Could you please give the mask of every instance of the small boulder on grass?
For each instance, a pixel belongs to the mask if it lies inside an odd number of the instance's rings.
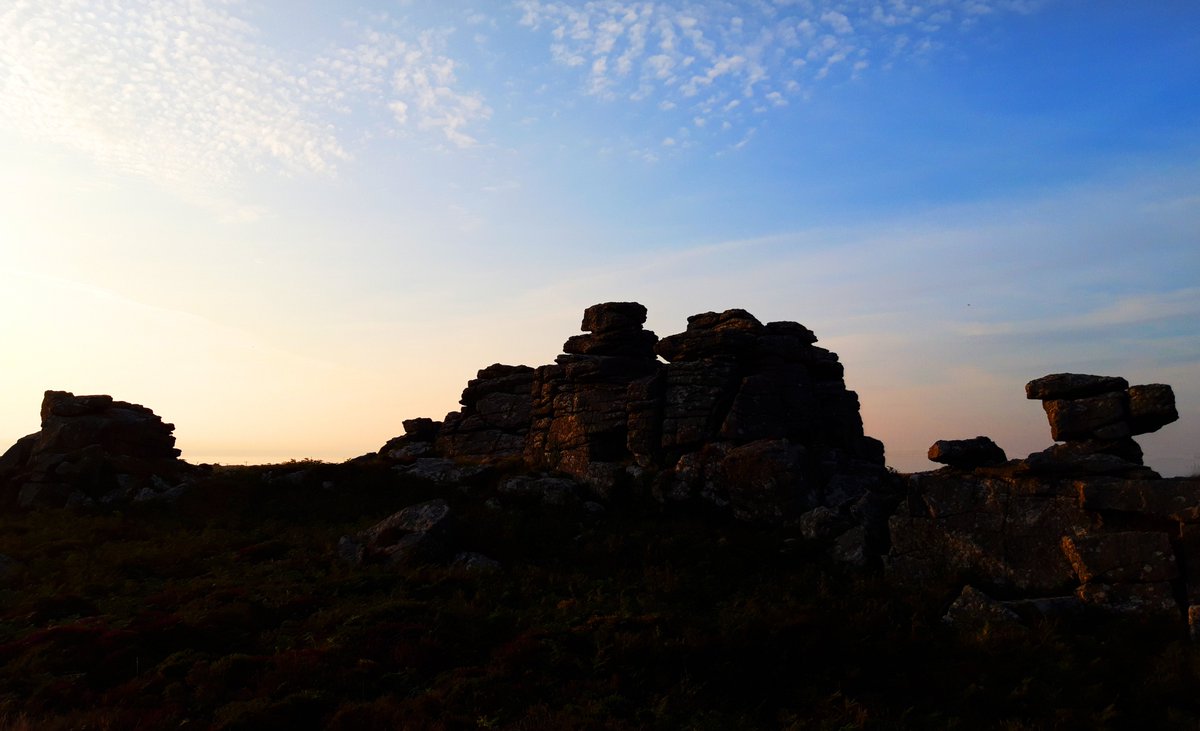
[[[372,563],[407,563],[415,561],[437,561],[447,552],[452,525],[451,510],[445,500],[437,499],[405,508],[373,526],[353,536],[343,536],[339,541],[337,551],[340,558],[351,564]]]

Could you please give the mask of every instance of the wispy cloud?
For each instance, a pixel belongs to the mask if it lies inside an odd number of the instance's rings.
[[[875,65],[885,66],[934,51],[948,34],[973,26],[983,16],[1008,11],[1030,12],[1041,3],[994,0],[954,0],[914,5],[901,0],[867,3],[832,0],[760,0],[748,3],[663,3],[596,0],[582,3],[553,0],[517,0],[522,25],[547,37],[550,54],[556,62],[586,76],[583,86],[586,93],[608,100],[653,100],[660,110],[682,109],[687,115],[739,120],[785,104],[788,97],[803,96],[815,85],[832,78],[854,78]]]
[[[475,140],[467,129],[490,113],[481,95],[458,89],[455,61],[441,51],[441,36],[429,30],[416,31],[406,41],[385,18],[378,21],[384,29],[360,28],[356,42],[313,59],[292,60],[265,42],[256,27],[244,18],[246,8],[237,0],[144,0],[128,3],[111,0],[18,0],[0,11],[0,125],[31,138],[67,146],[116,171],[182,187],[221,186],[251,172],[330,175],[353,154],[341,123],[352,113],[382,103],[392,130],[416,129],[454,146],[470,146]]]
[[[1086,330],[1099,330],[1131,325],[1142,326],[1185,318],[1193,322],[1200,319],[1200,288],[1184,288],[1171,291],[1120,296],[1113,302],[1086,312],[1066,317],[1050,318],[1039,317],[1012,321],[967,323],[960,327],[960,332],[967,336],[1040,335],[1060,333],[1075,333]]]
[[[393,131],[403,131],[411,127],[421,131],[431,131],[444,141],[461,148],[476,145],[477,139],[467,132],[471,125],[488,118],[491,112],[481,93],[459,90],[456,72],[458,63],[444,52],[447,31],[422,30],[412,39],[403,38],[390,21],[383,20],[377,27],[357,27],[358,43],[337,49],[318,59],[313,69],[301,82],[312,91],[311,100],[336,106],[346,113],[368,105],[387,109],[389,118],[386,126]]]
[[[302,102],[300,76],[256,42],[254,28],[229,12],[227,4],[158,0],[134,4],[84,0],[18,1],[0,14],[0,120],[28,135],[69,146],[119,170],[169,181],[195,178],[224,182],[241,169],[274,165],[290,171],[329,173],[347,153],[327,125]]]

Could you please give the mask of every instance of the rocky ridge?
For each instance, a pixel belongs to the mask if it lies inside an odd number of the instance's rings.
[[[611,302],[586,308],[580,334],[568,338],[554,363],[537,367],[495,364],[479,371],[462,392],[461,408],[438,422],[425,417],[403,421],[405,433],[361,459],[442,489],[478,496],[491,509],[566,511],[587,522],[627,502],[703,507],[823,546],[836,560],[864,566],[883,565],[888,578],[907,586],[937,585],[962,589],[946,618],[961,623],[1019,620],[1030,616],[1094,611],[1200,617],[1200,479],[1164,479],[1144,465],[1136,437],[1178,420],[1173,391],[1164,384],[1130,386],[1124,378],[1065,373],[1048,375],[1026,384],[1026,398],[1042,401],[1055,445],[1013,461],[988,437],[936,441],[928,454],[941,470],[899,476],[885,468],[883,445],[863,433],[857,395],[847,387],[837,355],[816,345],[816,335],[797,322],[761,322],[743,309],[691,316],[686,331],[662,338],[644,328],[646,309],[636,302]],[[201,480],[205,470],[180,461],[171,426],[144,406],[96,396],[46,391],[40,431],[22,438],[0,457],[0,508],[117,506],[130,502],[172,499]],[[453,561],[474,568],[491,567],[488,557],[455,553],[454,518],[444,500],[409,507],[366,531],[343,538],[338,553],[349,562]]]
[[[885,466],[883,443],[864,435],[857,396],[845,386],[837,355],[815,345],[816,335],[796,322],[761,322],[743,309],[690,316],[686,331],[660,339],[645,328],[646,307],[634,302],[609,302],[586,308],[580,325],[584,334],[569,337],[555,363],[534,368],[496,364],[481,370],[462,393],[462,408],[440,421],[405,422],[406,434],[386,444],[379,454],[411,473],[422,459],[440,458],[481,465],[510,464],[517,459],[526,471],[570,478],[600,500],[651,499],[664,503],[695,503],[714,507],[747,521],[803,526],[812,537],[839,539],[856,561],[870,553],[865,543],[879,538],[895,485]]]

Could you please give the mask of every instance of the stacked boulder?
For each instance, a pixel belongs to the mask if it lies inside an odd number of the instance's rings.
[[[580,479],[604,497],[628,486],[636,451],[645,463],[654,440],[661,365],[655,357],[656,334],[643,329],[647,308],[636,302],[612,302],[586,308],[580,329],[588,334],[569,337],[554,364],[539,367],[534,374],[532,420],[524,454],[526,463],[533,468],[562,472]]]
[[[1190,606],[1200,604],[1200,480],[1190,478],[1163,479],[1142,464],[1142,453],[1132,436],[1159,429],[1178,418],[1169,385],[1129,386],[1124,378],[1075,374],[1052,374],[1026,384],[1027,397],[1043,401],[1054,440],[1063,442],[1021,460],[1003,461],[1003,453],[987,438],[936,443],[929,457],[949,465],[947,469],[907,476],[907,497],[890,521],[891,548],[885,563],[892,578],[903,584],[955,583],[968,585],[948,616],[958,622],[972,611],[981,616],[1046,614],[1088,609],[1115,612],[1179,614],[1181,598]],[[1188,611],[1200,620],[1200,607]]]
[[[179,459],[180,451],[175,448],[174,425],[165,422],[146,407],[113,399],[106,395],[77,396],[65,391],[46,391],[41,406],[41,430],[17,441],[0,459],[0,503],[5,507],[21,507],[105,504],[175,496],[197,469]]]
[[[787,522],[815,510],[836,515],[836,520],[805,520],[804,525],[820,525],[830,533],[861,521],[860,511],[874,511],[866,506],[889,487],[881,443],[864,435],[856,393],[845,388],[842,366],[834,353],[815,345],[816,337],[810,330],[795,322],[761,323],[747,311],[737,309],[689,317],[687,331],[663,339],[655,350],[668,362],[662,376],[662,411],[658,459],[667,470],[657,479],[656,492],[663,500],[696,499],[729,507],[738,518],[759,522]]]
[[[1131,437],[1156,431],[1179,418],[1172,389],[1169,385],[1155,384],[1130,387],[1125,378],[1080,374],[1063,373],[1047,375],[1026,384],[1026,398],[1042,401],[1050,425],[1052,437],[1058,444],[1027,459],[1030,470],[1039,473],[1085,474],[1110,474],[1131,477],[1150,477],[1154,475],[1143,464],[1141,448]]]
[[[576,480],[597,497],[652,496],[663,502],[700,502],[718,506],[750,522],[795,523],[813,537],[832,538],[859,527],[849,550],[863,556],[864,515],[883,525],[892,481],[884,465],[883,444],[864,435],[857,395],[846,388],[837,355],[815,345],[814,333],[796,322],[762,323],[743,309],[690,316],[686,331],[660,340],[644,327],[647,308],[635,302],[609,302],[585,309],[580,334],[568,338],[555,362],[532,370],[519,366],[491,366],[463,392],[463,410],[446,416],[432,442],[437,457],[484,463],[512,455],[520,441],[525,468]],[[425,447],[407,435],[384,446],[386,455],[408,455]]]

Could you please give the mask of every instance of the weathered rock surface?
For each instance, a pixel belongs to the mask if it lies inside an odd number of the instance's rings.
[[[1054,439],[1064,441],[1024,459],[990,465],[963,460],[959,470],[913,474],[907,478],[907,498],[890,522],[891,549],[886,561],[889,573],[903,584],[929,581],[968,582],[1014,598],[1004,604],[1017,607],[1016,601],[1066,604],[1063,594],[1071,591],[1074,606],[1117,613],[1180,613],[1175,597],[1187,597],[1189,604],[1200,600],[1200,479],[1162,479],[1142,463],[1142,449],[1130,436],[1166,425],[1178,417],[1169,385],[1131,386],[1121,377],[1055,373],[1026,384],[1027,397],[1043,400]],[[930,458],[952,454],[965,443],[939,442],[930,450]]]
[[[479,371],[477,377],[469,382],[461,397],[462,411],[447,414],[438,432],[435,443],[439,454],[448,458],[476,461],[492,461],[520,456],[523,452],[531,416],[531,387],[534,371],[531,367],[495,364]]]
[[[1071,482],[1024,478],[948,474],[936,472],[911,475],[908,481],[909,497],[890,521],[892,549],[888,559],[888,571],[903,582],[968,580],[978,586],[992,586],[1033,596],[1046,596],[1070,590],[1079,583],[1068,560],[1061,552],[1061,536],[1092,530],[1093,516],[1079,507],[1076,487]]]
[[[41,405],[41,430],[17,441],[0,459],[0,503],[7,507],[82,506],[98,503],[113,504],[180,494],[180,485],[196,473],[196,468],[179,459],[179,450],[175,448],[174,425],[164,422],[147,407],[113,399],[106,395],[78,396],[62,391],[47,391]]]

